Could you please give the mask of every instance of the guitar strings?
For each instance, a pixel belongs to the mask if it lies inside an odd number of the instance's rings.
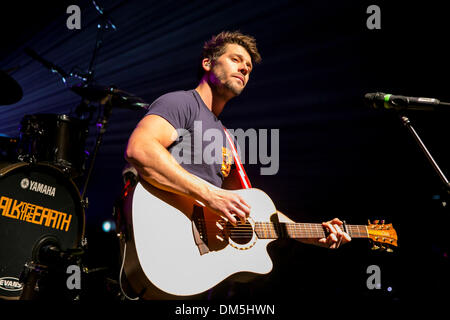
[[[233,227],[235,226],[224,225],[222,230],[237,233],[253,232],[254,229],[257,232],[268,233],[278,232],[274,227],[266,228],[259,226],[257,226],[254,228],[250,225]],[[320,234],[324,234],[326,231],[322,228],[318,229],[318,228],[314,229],[306,227],[292,227],[284,230],[289,233],[290,232],[313,233]],[[366,231],[361,231],[357,229],[351,229],[346,231],[353,236],[359,236],[363,235],[366,236],[368,235]],[[205,226],[206,229],[210,229],[211,227]],[[199,228],[203,229],[203,226],[199,226]]]
[[[232,230],[225,230],[225,234],[232,237],[251,237],[254,233],[259,234],[263,237],[268,235],[275,237],[281,236],[283,235],[273,231],[265,232],[261,230],[254,231],[253,229],[243,230],[236,230],[230,229]],[[301,236],[297,235],[294,231],[293,234],[288,232],[289,235],[293,236],[293,238],[322,238],[326,236],[326,234],[323,230],[319,231],[303,230]],[[216,235],[218,234],[217,230],[206,230],[206,231],[202,230],[198,230],[202,232],[201,233],[209,235]],[[368,234],[362,233],[351,233],[351,237],[357,238],[358,237],[362,237],[366,238]]]
[[[223,231],[226,231],[228,236],[235,238],[247,238],[253,236],[253,233],[261,233],[263,237],[267,234],[278,237],[278,232],[276,231],[273,223],[263,223],[257,222],[254,229],[251,224],[242,225],[234,227],[229,225],[227,221],[220,221],[211,219],[207,220],[203,219],[198,220],[205,221],[217,222],[221,225],[225,225]],[[325,237],[326,234],[323,226],[319,224],[313,225],[300,225],[292,224],[286,229],[287,233],[294,233],[294,238],[319,238]],[[366,227],[364,226],[351,226],[348,230],[352,237],[367,237],[367,231],[361,232],[358,227]],[[205,233],[209,235],[216,235],[218,230],[210,230],[208,227]],[[302,233],[301,237],[297,236],[295,233],[300,231]],[[203,231],[203,227],[199,228]],[[351,229],[357,229],[355,230],[349,230]]]
[[[268,222],[255,222],[256,225],[274,226],[278,224],[283,225],[283,224],[290,227],[301,228],[318,228],[322,229],[325,227],[321,225],[323,224],[305,223],[288,222],[286,223],[282,222],[278,223]],[[228,224],[229,222],[223,220],[198,218],[197,221],[212,222],[217,222],[221,224]],[[367,229],[367,225],[347,225],[348,229],[352,228],[361,229]],[[250,226],[250,223],[245,224]]]
[[[263,230],[260,231],[275,231],[277,224],[269,222],[256,222],[254,227],[249,223],[243,224],[241,223],[236,226],[232,226],[230,222],[213,219],[198,219],[198,221],[205,222],[217,223],[226,229],[239,230],[253,230],[253,228],[258,228]],[[300,231],[323,232],[326,228],[320,224],[312,224],[290,223],[280,223],[280,225],[285,225],[287,231]],[[364,225],[347,225],[347,229],[350,233],[355,234],[367,234],[367,227]]]
[[[255,224],[262,225],[270,225],[283,224],[291,226],[300,227],[310,227],[323,228],[322,224],[304,223],[288,222],[286,223],[282,222],[278,223],[270,222],[255,222]],[[214,219],[214,218],[209,219],[199,218],[200,219],[195,219],[199,221],[211,222],[228,223],[227,221]],[[347,228],[367,228],[367,226],[363,225],[347,225]]]

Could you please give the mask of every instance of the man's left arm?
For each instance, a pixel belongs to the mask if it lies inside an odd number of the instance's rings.
[[[335,219],[325,222],[321,224],[326,228],[329,233],[327,237],[319,239],[298,239],[301,243],[311,244],[332,249],[336,249],[341,245],[351,241],[351,237],[346,233],[344,232],[342,227],[343,223],[339,218],[333,218]],[[223,189],[232,190],[242,189],[238,171],[233,167],[229,174],[224,180],[222,186]],[[294,223],[294,221],[288,217],[283,213],[277,210],[278,220],[281,222]]]

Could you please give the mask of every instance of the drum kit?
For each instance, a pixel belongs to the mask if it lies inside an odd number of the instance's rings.
[[[88,206],[86,192],[100,145],[113,109],[145,110],[150,106],[142,99],[113,86],[96,85],[94,79],[94,67],[98,54],[104,43],[103,33],[118,30],[110,17],[97,1],[91,1],[98,15],[96,43],[86,72],[76,71],[73,67],[69,73],[59,66],[45,59],[31,48],[24,48],[24,53],[61,78],[66,87],[80,97],[81,101],[73,114],[47,114],[41,113],[24,115],[20,123],[18,137],[12,137],[0,134],[0,299],[5,300],[62,300],[76,300],[84,295],[74,283],[70,283],[68,270],[78,270],[85,274],[101,268],[90,269],[86,265],[87,239],[85,233],[85,211]],[[19,102],[23,96],[22,87],[10,74],[18,68],[0,71],[0,107]],[[90,126],[94,124],[97,129],[96,143],[90,153],[85,150]],[[113,207],[114,217],[120,219],[120,196]],[[77,84],[69,85],[66,79],[75,79]],[[124,179],[131,174],[126,170],[122,174]],[[94,112],[98,114],[98,118],[93,120]]]
[[[22,300],[36,299],[55,288],[50,279],[63,275],[67,279],[66,268],[70,265],[81,265],[86,244],[85,229],[85,210],[87,206],[86,189],[94,166],[95,158],[113,108],[124,108],[133,110],[144,109],[149,106],[142,99],[111,86],[96,86],[84,83],[83,85],[75,85],[69,88],[83,99],[76,111],[77,117],[64,114],[34,114],[24,115],[20,123],[19,137],[0,136],[0,299],[13,300]],[[18,102],[22,97],[22,87],[6,72],[0,71],[1,85],[0,105],[8,105]],[[92,102],[98,102],[102,112],[96,123],[99,129],[94,152],[89,153],[85,151],[89,128],[92,117],[83,117],[86,112],[92,114]],[[82,193],[74,181],[84,181]],[[89,161],[89,167],[84,166]]]

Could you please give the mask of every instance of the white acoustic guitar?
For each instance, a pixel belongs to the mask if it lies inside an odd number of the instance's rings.
[[[200,203],[189,198],[158,189],[151,185],[138,183],[135,188],[129,191],[125,201],[125,216],[127,228],[126,247],[122,246],[124,257],[124,269],[128,283],[136,294],[145,299],[157,298],[185,298],[199,294],[213,287],[231,276],[242,279],[249,275],[270,273],[273,265],[266,246],[276,239],[285,237],[294,238],[321,238],[326,235],[322,224],[278,222],[275,206],[269,196],[259,189],[244,189],[232,191],[242,196],[251,207],[250,217],[246,224],[240,223],[235,227],[214,214]],[[397,246],[397,235],[391,224],[346,225],[346,230],[352,238],[368,238],[380,244],[380,248],[392,251],[388,245]]]

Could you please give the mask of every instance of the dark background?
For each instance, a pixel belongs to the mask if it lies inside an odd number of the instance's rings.
[[[412,298],[449,296],[443,291],[449,284],[448,267],[448,207],[444,207],[445,193],[438,177],[395,113],[371,109],[363,104],[364,93],[378,91],[403,95],[431,97],[450,102],[448,86],[448,26],[445,7],[431,0],[421,5],[405,2],[301,1],[122,1],[100,1],[119,29],[106,32],[95,65],[95,81],[100,84],[117,86],[150,102],[168,91],[195,88],[198,57],[203,42],[222,30],[239,30],[255,37],[263,60],[252,72],[251,79],[243,94],[229,103],[222,114],[222,122],[230,128],[280,129],[280,170],[275,176],[261,176],[260,165],[246,165],[253,186],[266,190],[280,210],[298,222],[319,222],[338,217],[352,224],[364,224],[369,219],[383,219],[394,224],[399,237],[399,246],[393,254],[371,251],[368,241],[358,239],[336,251],[289,242],[274,250],[275,270],[246,290],[251,297],[336,299],[340,297],[370,301],[407,301]],[[18,126],[24,114],[45,113],[72,114],[81,99],[66,87],[59,78],[22,52],[25,47],[30,47],[48,60],[68,71],[75,67],[86,71],[94,49],[98,16],[90,1],[29,2],[5,2],[2,6],[2,33],[1,70],[18,67],[11,75],[22,87],[24,95],[18,103],[0,108],[0,133],[15,137],[19,135]],[[106,267],[108,277],[117,278],[117,243],[113,233],[103,233],[102,222],[111,218],[113,204],[123,185],[121,173],[124,165],[123,154],[129,135],[144,113],[114,108],[87,192],[90,204],[86,212],[90,268]],[[449,113],[417,112],[406,113],[444,173],[448,173],[450,154],[448,147],[449,129]],[[77,3],[81,9],[81,30],[68,30],[66,26],[66,6]],[[368,30],[366,7],[376,3],[381,9],[381,30]],[[382,289],[368,290],[366,268],[371,265],[380,265]],[[92,150],[97,134],[92,124],[86,148]],[[109,297],[100,284],[91,288],[92,295]]]

